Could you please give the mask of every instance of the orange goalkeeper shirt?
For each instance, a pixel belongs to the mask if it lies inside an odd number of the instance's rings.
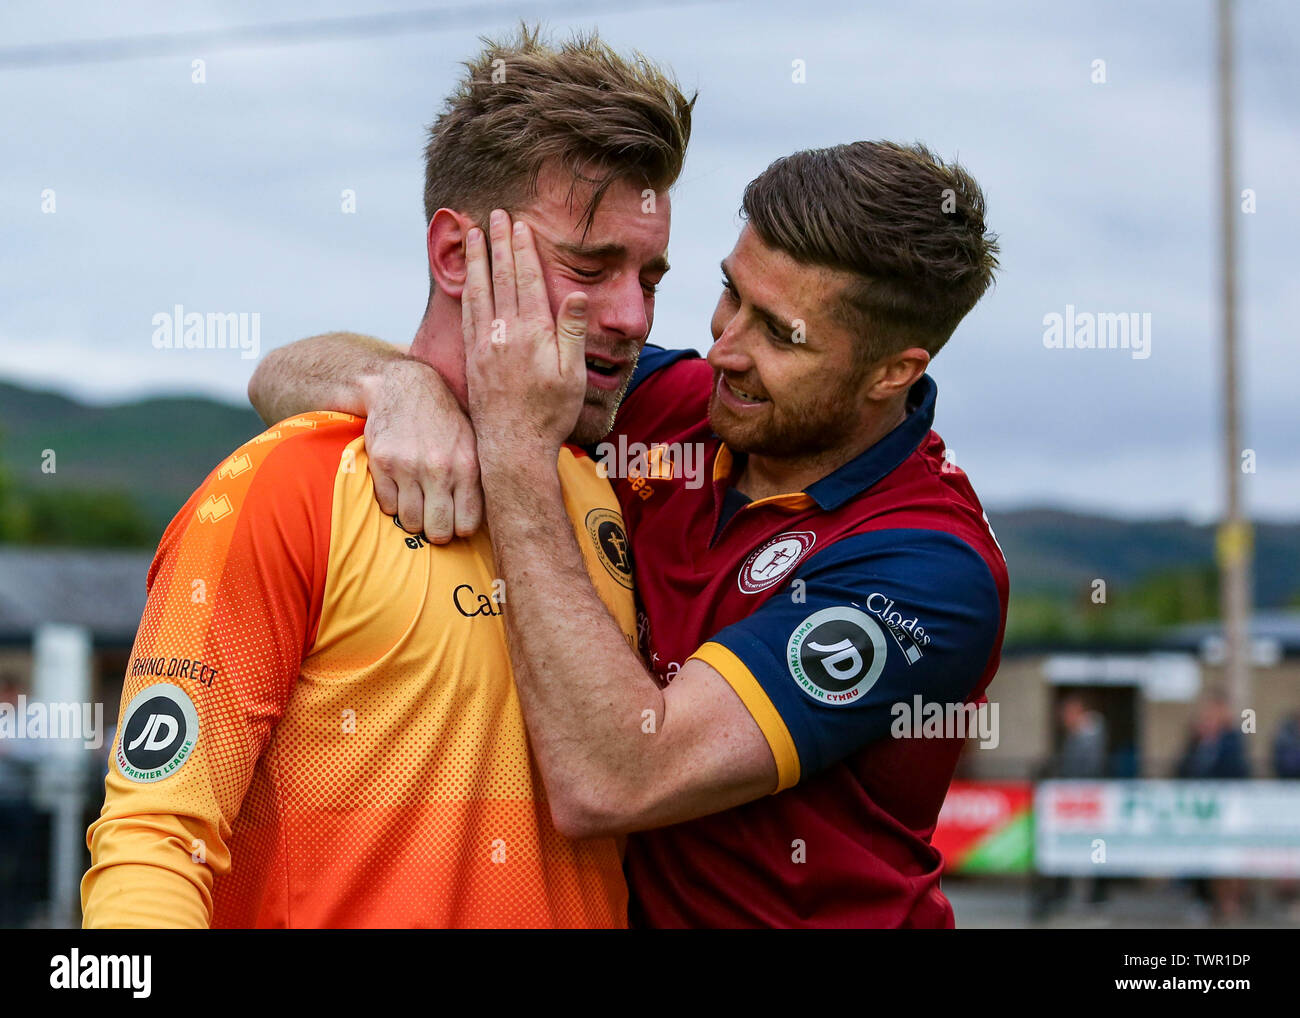
[[[149,597],[129,664],[101,814],[88,831],[92,862],[81,889],[86,927],[606,927],[626,925],[626,890],[615,840],[570,841],[556,833],[529,748],[509,661],[503,617],[510,605],[485,532],[438,547],[405,532],[375,504],[359,417],[314,412],[286,420],[242,447],[214,471],[169,525],[148,576]],[[567,506],[593,582],[630,643],[636,632],[626,540],[614,494],[581,450],[565,447],[558,463]]]

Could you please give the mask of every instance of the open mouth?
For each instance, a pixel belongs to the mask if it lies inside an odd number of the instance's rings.
[[[606,392],[615,392],[624,384],[626,372],[627,361],[615,359],[594,353],[586,353],[585,360],[588,388]]]
[[[764,403],[769,401],[768,398],[742,390],[728,382],[724,378],[722,380],[730,394],[734,396],[739,401],[747,403]]]
[[[623,365],[598,356],[587,355],[585,360],[588,371],[598,374],[604,377],[613,377],[619,374]]]

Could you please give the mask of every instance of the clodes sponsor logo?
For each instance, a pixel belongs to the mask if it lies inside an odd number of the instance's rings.
[[[763,544],[750,555],[741,566],[737,579],[741,593],[752,594],[771,588],[791,572],[816,541],[816,534],[806,531],[782,533]]]
[[[919,624],[919,617],[900,609],[892,599],[882,592],[873,592],[867,598],[865,604],[867,610],[881,619],[900,648],[909,666],[920,660],[923,654],[923,649],[929,645],[931,638],[923,625]]]
[[[621,516],[615,511],[603,508],[590,510],[585,519],[585,527],[592,540],[601,563],[614,579],[627,589],[631,589],[633,584],[631,552]]]
[[[177,772],[191,756],[197,741],[199,726],[197,712],[190,697],[179,687],[164,683],[148,687],[135,696],[125,710],[119,726],[120,733],[116,753],[117,767],[126,778],[139,783],[150,783],[164,779]]]
[[[820,703],[836,706],[850,705],[861,700],[877,681],[885,666],[887,646],[881,627],[871,616],[860,610],[849,606],[835,606],[814,612],[796,627],[787,644],[786,658],[791,675],[805,693]]]

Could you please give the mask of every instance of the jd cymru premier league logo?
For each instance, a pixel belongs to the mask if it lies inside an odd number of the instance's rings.
[[[841,706],[856,703],[874,685],[884,668],[887,648],[883,633],[878,623],[863,611],[845,606],[835,606],[812,613],[794,631],[787,644],[787,663],[792,676],[806,694],[823,704]]]
[[[132,699],[122,717],[116,756],[118,768],[124,776],[135,782],[148,783],[161,780],[177,772],[191,755],[197,740],[199,728],[197,712],[190,698],[185,691],[171,684],[157,684],[144,689]]]

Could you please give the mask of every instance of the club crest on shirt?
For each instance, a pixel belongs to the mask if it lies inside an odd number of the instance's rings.
[[[820,703],[832,706],[847,706],[858,702],[874,685],[883,671],[886,660],[887,647],[881,626],[865,612],[849,606],[833,606],[812,613],[796,627],[787,644],[786,659],[791,676],[806,694]]]
[[[585,526],[603,566],[618,583],[628,589],[632,589],[633,577],[630,547],[621,516],[614,510],[603,508],[591,509],[585,518]]]
[[[738,587],[742,593],[753,594],[767,589],[775,585],[791,572],[816,541],[816,534],[806,531],[780,533],[766,542],[748,556],[742,565],[737,576]]]

